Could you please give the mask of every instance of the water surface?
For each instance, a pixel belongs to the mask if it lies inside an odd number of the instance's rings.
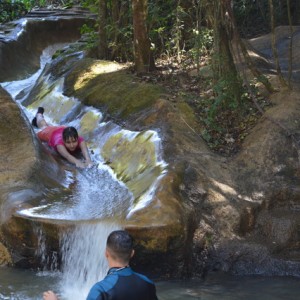
[[[270,300],[277,300],[281,299],[288,300],[293,300],[300,299],[300,279],[291,277],[243,277],[220,274],[218,275],[211,275],[204,280],[175,281],[163,282],[156,282],[158,296],[160,300],[193,300],[197,299],[210,300],[234,300],[238,299],[249,300],[257,299]],[[63,280],[61,273],[57,272],[36,272],[11,268],[0,268],[0,300],[37,300],[42,298],[42,292],[50,288],[61,294],[61,283]],[[79,294],[75,299],[74,294],[72,300],[85,300]],[[62,296],[61,296],[61,300],[68,300]]]

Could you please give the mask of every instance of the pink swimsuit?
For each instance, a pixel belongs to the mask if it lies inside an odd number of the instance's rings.
[[[37,135],[40,140],[48,143],[48,145],[56,150],[58,145],[64,145],[63,136],[63,130],[67,127],[63,126],[49,126],[41,130]],[[76,150],[80,149],[80,145],[82,141],[84,141],[83,137],[79,136],[78,139],[78,143]],[[67,150],[70,152],[68,149]]]

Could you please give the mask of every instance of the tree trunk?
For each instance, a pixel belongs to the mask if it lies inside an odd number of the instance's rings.
[[[118,51],[120,47],[119,42],[119,31],[120,21],[119,17],[120,17],[119,9],[120,1],[118,0],[112,0],[111,3],[111,11],[112,21],[111,26],[112,24],[111,35],[111,39],[112,43],[111,50],[111,59],[116,59],[116,58],[118,55]]]
[[[235,44],[236,48],[235,54],[236,61],[239,65],[240,63],[240,68],[243,78],[243,79],[247,86],[250,94],[251,94],[251,87],[245,71],[245,64],[256,78],[257,78],[257,80],[261,82],[270,93],[275,91],[274,90],[270,82],[267,78],[267,77],[262,74],[253,63],[253,62],[243,41],[240,36],[236,23],[231,4],[227,8],[228,17],[232,26],[233,40],[233,44]],[[240,49],[242,54],[244,58],[244,63],[239,50]]]
[[[277,72],[278,77],[280,82],[283,87],[287,87],[288,86],[282,74],[280,66],[278,54],[276,44],[275,22],[274,17],[274,11],[273,0],[269,0],[268,2],[269,2],[270,15],[271,21],[270,19],[272,37],[271,40],[273,56]]]
[[[290,35],[289,52],[289,58],[288,75],[288,85],[291,90],[292,88],[291,80],[292,78],[293,56],[293,50],[292,52],[293,46],[293,29],[292,22],[291,11],[290,0],[287,0],[288,22],[289,20]]]
[[[99,36],[98,53],[98,57],[101,59],[106,59],[108,58],[108,54],[107,35],[106,31],[107,19],[107,5],[106,1],[108,0],[99,0],[99,25],[98,32]]]
[[[147,25],[147,12],[148,0],[132,0],[133,27],[134,37],[134,52],[135,68],[138,74],[148,72],[154,70],[155,67],[153,58],[151,53],[150,42],[148,35]]]
[[[228,23],[227,15],[228,13],[226,8],[230,4],[230,0],[226,0],[221,1],[215,0],[212,3],[214,35],[214,50],[215,54],[214,61],[214,75],[216,80],[222,80],[226,84],[228,93],[234,98],[230,100],[237,102],[235,103],[240,103],[241,99],[242,89],[241,81],[239,76],[233,59],[233,55],[231,51],[232,29],[232,24]]]

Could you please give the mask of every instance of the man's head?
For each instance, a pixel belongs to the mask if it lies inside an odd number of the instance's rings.
[[[119,262],[123,264],[128,264],[130,260],[134,253],[133,246],[133,239],[129,233],[123,230],[119,230],[111,232],[107,239],[106,250],[106,254],[107,258],[108,256],[113,260]]]

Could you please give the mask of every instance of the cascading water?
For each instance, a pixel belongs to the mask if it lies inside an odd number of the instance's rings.
[[[68,192],[58,192],[54,191],[29,208],[19,210],[17,214],[23,217],[44,221],[58,223],[66,223],[69,229],[62,231],[60,239],[60,250],[62,254],[62,268],[60,293],[63,299],[84,299],[92,285],[104,277],[108,268],[104,255],[106,239],[111,231],[121,227],[122,221],[134,211],[146,205],[158,181],[165,171],[165,164],[159,155],[160,141],[156,132],[150,131],[142,133],[125,130],[111,123],[101,123],[102,115],[98,110],[83,106],[77,99],[65,97],[61,92],[63,83],[62,79],[57,81],[54,88],[42,99],[37,99],[34,105],[24,106],[23,102],[30,92],[33,86],[39,79],[42,69],[46,65],[54,51],[63,45],[48,47],[41,56],[41,69],[28,79],[20,81],[3,83],[2,85],[12,96],[22,108],[30,121],[33,117],[37,106],[44,106],[46,121],[51,124],[64,123],[62,124],[76,127],[87,140],[87,144],[93,152],[92,158],[95,163],[92,168],[81,170],[66,168],[65,173],[65,181],[61,183],[62,191],[67,188]],[[105,164],[101,154],[101,149],[105,147],[106,155],[111,150],[111,157],[123,154],[123,149],[110,149],[113,138],[119,146],[123,144],[128,146],[131,142],[136,149],[136,141],[143,140],[152,145],[151,150],[155,157],[150,159],[142,157],[142,163],[135,167],[129,166],[131,180],[137,172],[141,178],[145,174],[149,184],[141,184],[142,188],[136,188],[137,182],[132,183],[132,190],[119,179],[109,166]],[[37,251],[37,255],[45,261],[49,257],[45,257],[46,241],[42,231],[37,229],[40,247]],[[146,163],[152,163],[152,169],[146,171]],[[86,120],[93,126],[85,126]]]
[[[112,231],[120,228],[120,225],[114,223],[103,221],[99,223],[82,224],[78,226],[70,232],[65,232],[61,238],[62,249],[63,257],[62,255],[63,264],[62,269],[63,275],[61,285],[62,296],[66,299],[85,299],[92,285],[103,278],[106,274],[108,267],[104,254],[106,241],[108,235]]]
[[[49,270],[52,271],[56,271],[58,266],[58,255],[57,251],[53,251],[51,252],[51,256],[49,256],[46,250],[46,237],[43,229],[39,226],[38,225],[34,227],[34,230],[38,239],[38,246],[36,250],[36,256],[39,257],[41,265],[43,266],[43,270],[41,271],[45,271]]]

